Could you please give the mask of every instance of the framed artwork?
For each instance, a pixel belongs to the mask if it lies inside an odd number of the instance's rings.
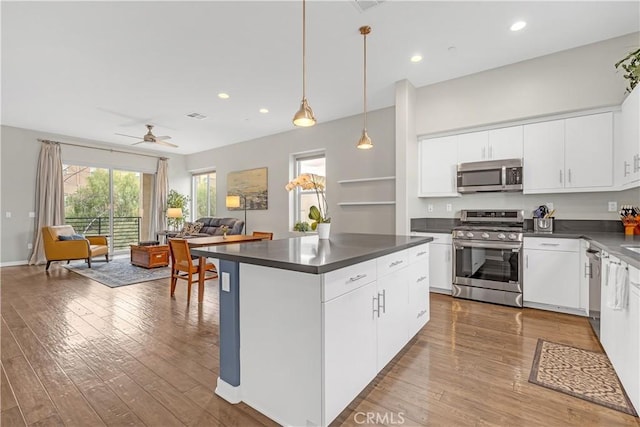
[[[268,167],[239,171],[229,172],[227,176],[227,196],[240,196],[240,206],[234,207],[228,207],[229,210],[245,210],[245,204],[247,210],[268,210],[268,177],[267,173]]]

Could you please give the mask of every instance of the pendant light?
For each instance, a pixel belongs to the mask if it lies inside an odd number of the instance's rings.
[[[366,59],[367,55],[366,40],[367,36],[371,31],[371,26],[363,26],[358,29],[363,36],[364,42],[364,67],[363,65],[364,73],[363,105],[364,107],[364,125],[362,133],[357,145],[357,148],[362,149],[369,149],[373,147],[372,141],[371,140],[367,133],[367,96],[366,92],[367,82],[367,61]]]
[[[316,124],[316,120],[312,110],[307,101],[306,96],[306,66],[305,62],[306,50],[306,7],[305,0],[303,0],[303,35],[302,44],[303,52],[302,56],[303,74],[303,95],[300,108],[295,114],[293,118],[293,123],[295,126],[308,127]]]

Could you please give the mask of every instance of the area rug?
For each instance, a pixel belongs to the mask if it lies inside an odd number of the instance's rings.
[[[637,415],[626,394],[606,354],[591,351],[538,339],[536,351],[530,375],[529,382],[576,397],[635,416]]]
[[[88,268],[87,264],[83,262],[64,265],[69,270],[103,284],[112,288],[123,286],[170,277],[170,267],[163,267],[148,269],[132,265],[128,258],[120,258],[107,262],[98,260],[92,261],[92,267]]]

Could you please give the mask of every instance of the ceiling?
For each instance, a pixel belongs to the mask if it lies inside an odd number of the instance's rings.
[[[179,148],[142,144],[135,147],[184,154],[192,153],[294,129],[291,120],[302,98],[302,1],[119,2],[2,2],[2,124],[129,146],[136,140],[114,134],[144,135],[147,123],[155,125],[154,135],[170,135]],[[394,105],[394,83],[405,78],[418,87],[486,70],[640,30],[640,3],[604,1],[461,2],[405,1],[388,0],[362,11],[355,1],[307,1],[307,97],[319,123],[363,113],[363,40],[357,28],[369,24],[373,29],[367,40],[368,80],[368,110],[373,110]],[[529,24],[521,32],[511,32],[508,27],[517,20],[525,20]],[[419,63],[410,63],[409,58],[417,52],[425,58]],[[199,121],[186,115],[195,112],[207,117]],[[230,99],[218,99],[218,92],[228,92]],[[268,108],[269,114],[260,113],[259,108]],[[367,0],[362,6],[377,3]]]

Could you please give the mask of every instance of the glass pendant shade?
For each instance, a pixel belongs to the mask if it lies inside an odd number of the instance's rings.
[[[315,125],[316,121],[312,110],[309,106],[306,98],[303,98],[300,108],[295,114],[293,120],[294,125],[302,127],[307,127]]]
[[[372,141],[371,140],[367,133],[366,129],[363,129],[362,134],[358,142],[357,147],[359,149],[369,149],[373,147]]]

